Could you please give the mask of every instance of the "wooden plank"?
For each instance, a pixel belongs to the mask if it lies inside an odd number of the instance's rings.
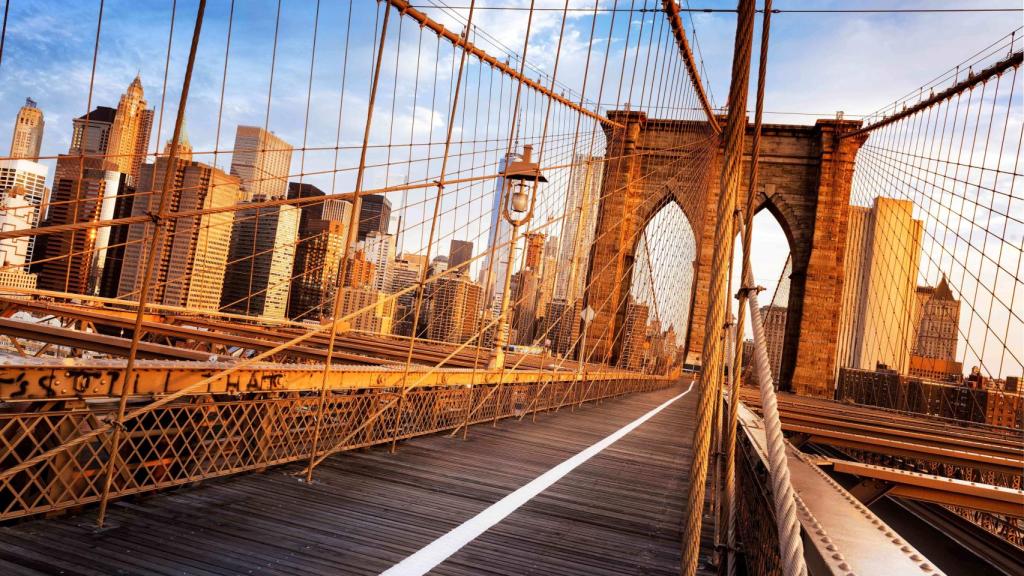
[[[165,493],[112,503],[109,512],[110,529],[95,531],[94,510],[75,516],[25,522],[0,528],[0,560],[28,574],[65,570],[69,573],[196,574],[246,573],[311,575],[380,573],[549,469],[610,434],[682,390],[678,388],[621,397],[575,411],[540,414],[536,423],[510,420],[472,427],[467,441],[442,435],[420,437],[401,444],[397,455],[380,448],[336,454],[318,467],[312,485],[300,481],[301,464],[290,465]],[[678,574],[682,519],[696,393],[680,400],[560,480],[437,567],[432,573],[454,575],[517,574],[602,575],[634,574],[673,575]],[[711,551],[711,525],[706,520],[701,540],[707,558]]]

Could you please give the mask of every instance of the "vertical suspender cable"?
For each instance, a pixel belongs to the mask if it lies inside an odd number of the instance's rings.
[[[737,568],[735,551],[736,541],[735,471],[736,435],[738,420],[738,398],[742,365],[742,344],[744,336],[743,318],[747,304],[748,289],[753,287],[746,285],[746,276],[749,271],[749,256],[751,245],[751,234],[743,234],[741,238],[743,259],[740,285],[744,288],[738,294],[734,347],[736,353],[729,367],[731,389],[729,396],[729,411],[725,429],[724,450],[724,479],[722,511],[725,516],[727,575],[735,576]],[[751,230],[758,182],[760,149],[768,48],[770,34],[771,0],[765,0],[761,39],[754,123],[751,152],[751,170],[744,214],[741,226],[747,230]]]
[[[149,287],[152,281],[156,262],[166,229],[167,213],[172,182],[176,169],[180,146],[180,138],[203,20],[206,1],[200,0],[176,117],[170,152],[162,183],[161,194],[154,233],[151,239],[133,328],[133,336],[129,350],[118,407],[115,424],[112,431],[101,501],[97,521],[99,526],[103,525],[114,472],[117,462],[128,397],[131,392],[132,378],[142,332]]]
[[[389,0],[384,7],[384,16],[367,106],[367,114],[354,187],[354,195],[345,243],[346,250],[355,243],[359,222],[359,213],[361,209],[361,192],[365,175],[367,151],[372,125],[373,116],[387,34],[391,5]],[[344,296],[344,284],[348,261],[347,252],[342,259],[339,272],[338,281],[341,286],[334,300],[328,344],[325,359],[325,363],[321,378],[316,422],[309,462],[306,472],[306,481],[312,481],[312,473],[317,463],[319,438],[322,427],[323,413],[326,407],[326,393],[328,377],[330,371],[340,323],[339,317]]]
[[[755,289],[748,289],[751,326],[754,338],[754,373],[759,385],[763,418],[767,443],[769,473],[774,513],[778,533],[779,551],[784,575],[789,576],[805,576],[808,572],[804,557],[801,536],[801,528],[796,515],[795,495],[791,484],[786,454],[786,444],[781,427],[774,384],[768,358],[763,322]],[[748,263],[744,265],[745,273],[744,284],[751,287],[754,283],[753,276]],[[749,235],[749,231],[744,229],[744,236]]]
[[[410,335],[403,375],[401,393],[396,414],[390,450],[394,452],[400,431],[402,411],[408,390],[409,369],[412,363],[422,305],[429,274],[429,264],[431,252],[437,231],[444,187],[452,143],[452,137],[455,126],[468,53],[463,47],[460,57],[454,92],[452,99],[438,180],[436,184],[436,193],[424,262],[420,271],[412,322],[412,330]],[[462,38],[468,41],[472,26],[476,0],[472,0]],[[453,46],[453,51],[458,47]]]
[[[5,2],[3,19],[2,24],[2,28],[0,28],[0,63],[2,63],[3,53],[5,45],[7,24],[10,4],[10,0]]]
[[[696,572],[700,551],[700,542],[709,454],[715,406],[719,403],[724,361],[721,333],[726,305],[726,282],[731,261],[734,209],[742,175],[743,143],[746,127],[746,107],[755,6],[753,0],[739,0],[738,17],[730,91],[728,121],[724,132],[725,148],[715,220],[716,224],[711,265],[711,281],[702,355],[702,386],[697,411],[697,419],[692,446],[693,460],[689,472],[689,491],[683,535],[682,573],[687,576],[693,576]]]

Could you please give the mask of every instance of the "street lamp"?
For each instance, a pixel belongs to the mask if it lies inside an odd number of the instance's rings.
[[[508,163],[502,175],[505,198],[501,215],[512,227],[509,248],[509,256],[503,281],[501,308],[495,338],[495,344],[489,364],[489,369],[503,369],[509,329],[509,307],[512,271],[519,227],[529,222],[533,215],[538,183],[546,183],[547,179],[541,174],[539,164],[532,162],[532,145],[524,145],[521,160]]]

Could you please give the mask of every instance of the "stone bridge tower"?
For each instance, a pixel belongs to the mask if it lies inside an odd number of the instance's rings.
[[[607,157],[595,237],[591,252],[586,303],[597,313],[588,331],[588,347],[594,359],[615,363],[622,351],[622,335],[638,240],[651,218],[669,202],[677,202],[695,234],[697,259],[693,264],[692,303],[686,341],[687,363],[700,364],[707,310],[715,210],[718,198],[722,153],[719,138],[705,122],[649,119],[643,112],[616,111],[608,116],[622,127],[607,127]],[[844,262],[853,162],[863,139],[838,137],[859,127],[859,121],[819,120],[814,126],[765,124],[762,128],[760,171],[755,210],[769,209],[778,220],[788,240],[793,260],[787,323],[779,381],[781,388],[807,395],[831,397],[834,381],[839,312],[844,274]],[[737,204],[743,210],[748,187],[751,127],[748,131],[744,181]]]

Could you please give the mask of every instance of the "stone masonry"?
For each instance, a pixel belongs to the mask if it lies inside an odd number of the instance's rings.
[[[696,236],[698,257],[694,265],[694,287],[686,347],[687,363],[700,364],[710,281],[710,267],[722,153],[718,137],[702,122],[648,119],[642,112],[611,112],[608,117],[624,126],[607,129],[608,153],[585,301],[598,313],[589,328],[588,347],[594,360],[615,362],[621,353],[626,299],[632,279],[632,265],[640,234],[651,218],[669,202],[678,202]],[[762,129],[761,162],[755,210],[767,209],[777,218],[789,241],[793,260],[788,318],[779,379],[780,388],[807,395],[832,396],[839,312],[844,274],[844,253],[849,212],[850,185],[855,155],[863,141],[857,138],[838,139],[839,132],[856,130],[860,123],[841,120],[819,120],[814,126],[764,125]],[[746,163],[737,206],[744,210],[748,187],[751,135],[748,127]]]

